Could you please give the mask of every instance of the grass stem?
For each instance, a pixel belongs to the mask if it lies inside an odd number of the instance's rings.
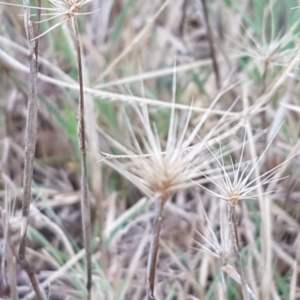
[[[91,297],[92,275],[92,251],[91,246],[92,242],[91,225],[91,221],[90,204],[88,196],[87,168],[86,145],[85,115],[84,112],[84,99],[83,80],[83,76],[81,50],[81,45],[79,37],[79,32],[77,20],[74,16],[73,21],[75,35],[75,39],[77,52],[78,66],[78,71],[80,92],[78,108],[78,139],[80,147],[81,153],[81,208],[82,224],[84,243],[84,247],[86,252],[87,274],[87,283],[88,299],[92,298]]]
[[[38,282],[32,269],[26,258],[26,240],[30,207],[31,201],[31,186],[33,174],[33,168],[37,137],[37,121],[38,109],[37,86],[38,60],[38,39],[35,40],[34,28],[31,20],[30,9],[28,8],[29,4],[28,0],[23,0],[24,10],[24,22],[29,46],[30,60],[30,69],[28,89],[27,119],[26,122],[25,145],[25,160],[24,164],[23,187],[22,219],[20,244],[18,254],[18,259],[21,266],[27,273],[34,291],[38,300],[42,300],[44,297],[39,287]],[[38,10],[38,21],[40,18],[40,13]],[[39,25],[37,28],[37,34],[39,34]],[[38,1],[39,8],[42,2]]]
[[[221,87],[220,78],[219,69],[216,57],[216,55],[213,43],[213,33],[211,29],[208,13],[207,4],[206,5],[206,0],[201,0],[206,24],[207,37],[208,39],[210,54],[212,61],[213,69],[215,76],[216,86],[219,90]]]
[[[156,214],[156,218],[154,230],[151,243],[149,255],[148,259],[147,274],[147,296],[148,300],[152,300],[156,298],[154,296],[155,278],[156,270],[157,258],[159,246],[159,242],[161,226],[163,218],[163,214],[164,208],[166,201],[163,197],[159,197],[156,201],[156,210],[157,210]]]
[[[243,297],[244,300],[249,300],[249,295],[247,289],[247,285],[243,268],[242,264],[242,260],[240,252],[239,241],[237,229],[237,222],[236,218],[235,205],[228,204],[228,218],[230,226],[230,233],[232,241],[234,255],[236,259],[237,263],[237,269],[239,273],[241,281],[241,285]]]

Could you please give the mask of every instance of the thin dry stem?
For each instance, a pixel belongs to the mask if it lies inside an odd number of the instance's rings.
[[[241,285],[243,297],[244,300],[249,300],[249,295],[247,289],[247,285],[243,268],[242,264],[242,260],[240,252],[238,234],[237,229],[237,225],[235,209],[235,205],[228,204],[228,219],[230,226],[230,232],[232,243],[234,255],[236,257],[237,263],[237,268],[240,275],[241,281]]]
[[[163,214],[164,208],[166,201],[163,197],[159,197],[156,201],[157,210],[155,226],[151,243],[149,255],[148,259],[147,274],[147,294],[148,300],[152,300],[155,299],[154,295],[155,279],[157,260],[158,251],[159,247],[159,242],[161,226],[163,218]]]
[[[269,64],[269,60],[267,59],[264,64],[264,69],[262,77],[262,83],[263,85],[262,90],[260,95],[261,95],[266,91],[267,85],[266,81],[268,72]]]
[[[77,21],[74,17],[73,22],[75,34],[75,39],[77,51],[80,94],[78,108],[78,139],[82,156],[81,157],[81,205],[82,225],[84,241],[84,247],[86,252],[87,272],[87,282],[88,300],[91,296],[92,276],[92,251],[91,246],[92,240],[91,229],[91,225],[90,204],[88,196],[87,168],[86,147],[85,115],[84,114],[84,97],[82,68],[81,49],[81,44],[79,38],[79,31]]]
[[[269,64],[269,60],[266,60],[264,65],[264,69],[262,77],[262,83],[263,85],[262,90],[260,95],[264,95],[263,94],[266,90],[267,89],[267,85],[266,81],[268,72]],[[267,113],[265,109],[263,109],[267,106],[265,105],[262,106],[261,119],[262,129],[266,129],[268,125],[267,122]],[[267,145],[267,137],[266,135],[265,142]]]
[[[207,7],[206,2],[206,0],[201,0],[203,8],[204,15],[206,24],[207,36],[209,45],[210,53],[212,61],[213,69],[215,76],[216,84],[216,86],[219,90],[221,87],[220,78],[219,69],[216,57],[216,55],[213,43],[213,35],[210,24]]]
[[[33,173],[33,168],[37,136],[37,117],[38,109],[37,86],[38,60],[38,40],[32,40],[35,38],[33,26],[30,16],[30,9],[28,8],[29,2],[28,0],[23,0],[24,8],[24,22],[28,40],[29,41],[30,61],[30,70],[28,90],[28,112],[26,124],[25,149],[25,163],[24,167],[23,190],[22,220],[21,231],[21,238],[18,255],[19,262],[28,275],[34,290],[38,299],[42,300],[43,296],[35,276],[26,258],[26,239],[31,198],[31,185]],[[38,19],[40,19],[40,13],[38,13]],[[38,25],[37,35],[39,31],[39,27]],[[41,5],[40,0],[38,5]]]
[[[99,249],[101,253],[101,266],[104,271],[107,269],[109,261],[107,250],[105,245],[104,226],[105,218],[103,210],[103,201],[105,193],[104,187],[102,181],[101,167],[101,163],[95,164],[94,158],[91,154],[88,157],[88,162],[90,167],[91,181],[91,187],[93,194],[96,208],[94,213],[92,213],[92,220],[94,216],[98,222]],[[96,104],[92,95],[85,93],[85,116],[90,121],[86,123],[86,132],[88,143],[87,145],[89,153],[98,153],[100,146],[100,137],[97,129],[97,125],[98,111],[101,115],[102,112],[97,110]],[[89,76],[88,76],[85,62],[83,59],[83,70],[84,84],[89,86]]]

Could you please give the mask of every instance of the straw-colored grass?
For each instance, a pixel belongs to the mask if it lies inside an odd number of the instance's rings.
[[[146,1],[124,0],[72,0],[10,1],[0,1],[0,172],[1,240],[0,299],[98,299],[108,300],[179,299],[300,299],[299,247],[300,243],[299,164],[300,110],[299,95],[299,11],[296,1],[242,0],[196,1],[192,0]]]

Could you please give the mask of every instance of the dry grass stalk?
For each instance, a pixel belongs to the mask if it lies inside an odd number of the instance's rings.
[[[86,145],[85,115],[84,104],[83,76],[81,52],[81,44],[79,38],[79,34],[77,20],[75,17],[72,20],[75,33],[75,39],[77,51],[80,94],[78,108],[78,139],[82,156],[81,159],[81,202],[82,222],[84,241],[84,247],[86,252],[87,268],[87,282],[88,300],[91,296],[92,276],[92,240],[91,225],[90,202],[88,196],[87,168]]]
[[[234,195],[232,201],[228,206],[228,221],[230,225],[230,234],[232,242],[233,247],[232,247],[234,255],[236,259],[237,263],[237,267],[240,277],[241,281],[241,285],[243,297],[244,300],[249,300],[249,295],[247,289],[247,284],[245,275],[242,263],[242,258],[240,252],[239,239],[238,237],[237,222],[235,210],[236,203],[234,202],[237,200],[235,196]]]
[[[108,252],[105,245],[104,227],[105,221],[105,217],[103,208],[104,198],[105,192],[103,188],[102,177],[102,164],[95,164],[95,158],[89,155],[88,159],[88,163],[90,167],[91,187],[95,202],[96,209],[95,213],[98,225],[99,247],[98,247],[101,253],[101,266],[105,271],[109,263],[108,258]],[[86,123],[86,132],[88,143],[88,152],[93,153],[97,153],[100,147],[100,139],[99,135],[97,131],[97,120],[98,118],[97,107],[93,97],[89,94],[85,94],[85,115],[88,120]],[[89,75],[86,73],[85,64],[84,65],[83,73],[86,85],[89,81],[88,79]]]
[[[83,77],[82,54],[81,45],[77,20],[78,15],[90,14],[93,12],[85,13],[79,13],[78,11],[84,6],[92,0],[85,0],[81,1],[77,0],[66,1],[66,0],[61,3],[55,1],[51,1],[57,11],[54,13],[52,18],[63,16],[59,23],[52,27],[47,31],[43,33],[43,35],[58,26],[71,19],[72,26],[74,31],[77,55],[78,70],[79,88],[78,118],[78,140],[81,153],[81,208],[82,226],[84,242],[84,247],[86,252],[87,276],[87,290],[88,294],[87,298],[91,299],[92,275],[92,227],[91,222],[90,203],[88,195],[87,165],[86,129],[85,120],[85,113],[84,92]]]
[[[25,149],[25,163],[24,167],[23,190],[22,222],[21,233],[21,238],[18,256],[21,265],[27,273],[29,277],[34,290],[38,299],[42,300],[43,296],[35,276],[26,258],[26,239],[30,206],[31,200],[31,187],[36,144],[37,136],[37,115],[38,109],[37,86],[38,60],[38,39],[35,40],[34,28],[31,20],[30,9],[28,8],[29,4],[28,0],[23,0],[24,10],[24,22],[29,46],[30,56],[30,71],[28,89],[28,106],[26,126]],[[40,12],[38,15],[38,21],[40,17]],[[39,31],[39,26],[38,26],[37,35]],[[41,4],[39,0],[39,8]]]
[[[165,204],[167,202],[168,198],[167,196],[163,196],[156,199],[156,217],[154,231],[152,238],[151,243],[148,260],[147,271],[147,294],[148,300],[152,300],[155,299],[154,294],[155,279],[157,260],[159,245],[159,240],[163,215]]]
[[[84,86],[84,92],[94,96],[100,97],[104,99],[108,99],[111,101],[132,102],[149,104],[156,107],[167,108],[172,108],[173,106],[177,109],[187,111],[192,108],[186,104],[176,103],[172,104],[172,103],[160,100],[154,100],[149,98],[141,97],[117,93],[108,92],[91,88]],[[61,80],[39,73],[38,77],[41,81],[52,84],[59,87],[66,88],[77,91],[79,90],[78,84],[71,83],[70,80],[66,81]],[[5,52],[0,49],[0,62],[5,61],[5,65],[7,65],[14,70],[26,73],[29,73],[29,69],[25,66],[20,63],[14,58],[10,56]],[[210,60],[202,61],[198,63],[183,66],[179,66],[178,69],[182,71],[186,71],[195,67],[206,65],[210,64]],[[150,75],[145,76],[147,80],[147,78],[154,78],[160,76],[164,76],[171,73],[171,68],[169,68],[164,71],[156,72],[150,72]],[[221,115],[229,115],[238,117],[240,113],[234,112],[230,112],[217,109],[213,109],[209,112]],[[139,79],[140,75],[138,76],[133,76],[133,79],[116,81],[116,83],[112,82],[112,85],[117,84],[122,84],[133,81]],[[192,109],[195,112],[206,112],[206,108],[195,106]],[[222,93],[225,93],[229,90],[223,90]],[[9,41],[11,45],[16,46],[16,44],[14,44]],[[236,85],[237,85],[241,82],[237,82]],[[0,36],[0,41],[2,38]],[[8,42],[7,40],[4,42]],[[109,86],[110,84],[106,85]]]
[[[212,59],[213,70],[215,75],[216,86],[219,90],[221,87],[220,76],[218,64],[216,56],[216,54],[213,41],[213,33],[211,29],[208,12],[206,0],[201,0],[203,9],[206,26],[207,35],[209,46],[211,59]]]

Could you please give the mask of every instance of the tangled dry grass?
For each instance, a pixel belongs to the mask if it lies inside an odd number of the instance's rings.
[[[0,299],[156,299],[229,299],[300,299],[300,240],[299,123],[300,105],[298,97],[300,27],[298,2],[294,0],[216,0],[212,1],[198,0],[141,1],[131,0],[72,0],[10,1],[0,2],[0,203],[1,210]]]

